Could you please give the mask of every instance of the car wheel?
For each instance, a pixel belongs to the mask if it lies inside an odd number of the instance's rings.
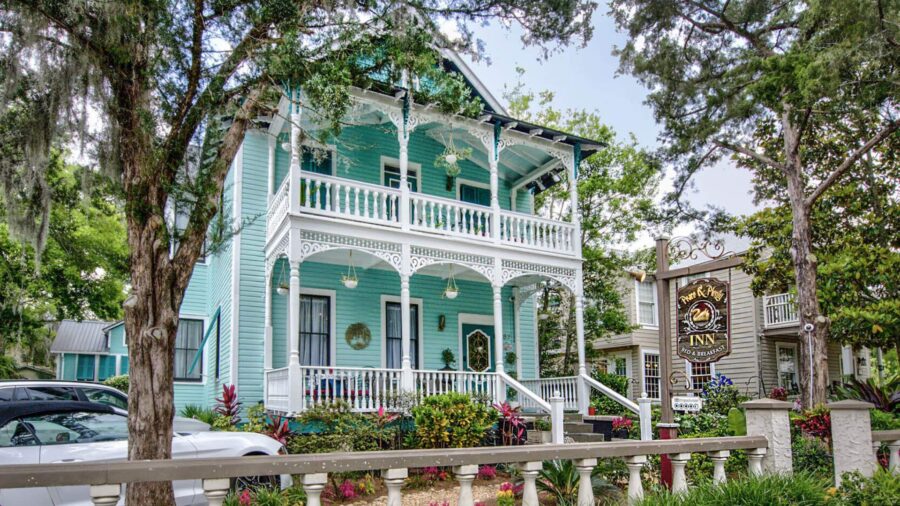
[[[280,486],[280,476],[274,475],[276,476],[245,476],[233,478],[231,480],[231,490],[236,493],[240,493],[244,490],[253,490],[261,488],[267,488],[278,489]],[[261,453],[252,453],[244,456],[265,455]]]

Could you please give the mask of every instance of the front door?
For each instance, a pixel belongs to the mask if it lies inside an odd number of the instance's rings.
[[[496,360],[495,355],[493,333],[493,326],[489,325],[471,324],[462,324],[462,370],[470,372],[493,372],[495,369],[494,364]]]

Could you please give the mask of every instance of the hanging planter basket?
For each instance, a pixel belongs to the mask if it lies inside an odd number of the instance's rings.
[[[341,281],[344,287],[348,289],[355,289],[358,285],[358,277],[352,259],[352,250],[349,254],[348,266],[348,270],[346,274],[341,276]]]
[[[452,264],[449,268],[448,283],[446,287],[443,292],[442,296],[447,299],[452,300],[457,298],[460,292],[456,284],[454,275],[453,274]]]

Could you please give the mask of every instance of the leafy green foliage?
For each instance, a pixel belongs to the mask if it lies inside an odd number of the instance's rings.
[[[557,506],[577,506],[578,487],[580,482],[580,476],[572,460],[564,460],[562,461],[545,461],[536,483],[539,491],[544,492],[552,498]],[[596,498],[600,501],[608,501],[617,498],[621,495],[617,487],[604,479],[599,472],[600,468],[596,467],[592,472],[591,483]]]
[[[842,478],[842,484],[838,494],[840,504],[850,506],[888,506],[900,503],[900,478],[888,471],[879,469],[871,478],[866,478],[857,473],[846,473]]]
[[[704,412],[727,416],[731,409],[739,407],[740,404],[749,398],[741,394],[737,386],[733,385],[732,380],[721,374],[717,374],[716,377],[706,384],[701,392],[701,396],[703,399],[703,405],[702,409]]]
[[[191,404],[183,406],[179,413],[179,415],[186,418],[190,418],[198,420],[208,424],[212,426],[218,416],[212,409],[197,405]]]
[[[15,362],[12,357],[4,355],[0,355],[0,379],[18,379],[19,376]]]
[[[475,402],[468,395],[457,393],[449,393],[427,397],[411,411],[416,424],[416,434],[421,448],[462,448],[479,446],[484,439],[488,431],[498,419],[498,413],[488,406]]]
[[[584,315],[587,358],[590,362],[598,352],[591,344],[614,335],[631,331],[632,327],[621,300],[623,290],[619,283],[623,271],[637,262],[635,256],[621,251],[622,245],[633,242],[645,227],[654,207],[654,199],[662,173],[661,165],[654,155],[639,146],[633,136],[621,140],[613,129],[603,123],[596,112],[577,110],[561,111],[553,107],[553,92],[545,91],[536,94],[526,89],[521,82],[523,74],[520,70],[520,81],[506,95],[511,115],[523,120],[573,133],[603,143],[606,147],[582,161],[577,181],[582,236]],[[572,295],[563,288],[551,284],[542,292],[539,327],[541,374],[546,376],[571,374],[576,363],[577,349]],[[566,180],[535,196],[536,212],[550,218],[566,220],[571,213],[568,184]],[[564,352],[558,357],[552,355],[561,348]]]
[[[104,385],[110,386],[124,393],[128,394],[129,388],[129,375],[119,375],[110,377],[103,381]]]
[[[893,430],[900,429],[900,414],[894,413],[888,413],[878,409],[870,409],[870,418],[872,430]]]
[[[793,468],[794,472],[799,473],[805,473],[829,481],[833,480],[833,456],[830,448],[827,442],[821,439],[803,435],[793,438],[791,447]]]
[[[604,415],[620,415],[629,414],[632,412],[605,395],[591,389],[591,405],[597,409],[597,414]],[[628,397],[628,392],[629,378],[597,370],[592,371],[593,378],[622,395]]]
[[[849,381],[837,386],[834,390],[834,396],[838,399],[850,399],[873,403],[876,409],[889,413],[897,413],[900,409],[900,375],[892,375],[881,380],[876,376],[869,377],[865,382],[861,382],[855,378],[851,377]]]
[[[789,506],[800,504],[811,506],[828,504],[826,496],[826,485],[824,481],[804,474],[790,475],[766,475],[762,477],[742,477],[719,485],[708,481],[700,482],[683,493],[675,494],[665,490],[657,490],[647,495],[636,504],[642,506],[718,506],[722,505],[739,506],[763,505],[780,506]]]

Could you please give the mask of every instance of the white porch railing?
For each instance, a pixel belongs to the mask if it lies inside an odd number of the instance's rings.
[[[343,218],[392,226],[399,226],[399,211],[400,191],[392,188],[310,173],[303,173],[300,180],[300,207],[304,212],[336,216]]]
[[[413,370],[414,385],[416,386],[417,398],[421,399],[433,395],[438,395],[453,392],[468,394],[477,397],[482,397],[492,401],[496,396],[496,379],[494,373],[483,373],[456,371],[439,371]]]
[[[290,179],[286,177],[274,195],[272,200],[269,205],[267,215],[267,229],[272,233],[279,225],[289,211],[288,206]]]
[[[795,324],[799,322],[799,318],[796,304],[792,295],[788,293],[783,293],[769,296],[764,296],[763,300],[764,312],[764,323],[765,327],[777,327]]]
[[[578,401],[578,391],[577,376],[571,376],[569,377],[547,378],[525,380],[521,380],[522,385],[539,395],[541,399],[548,401],[558,392],[564,401],[564,409],[569,410],[576,410],[579,408]],[[522,408],[529,408],[536,407],[527,401],[522,404]]]
[[[328,404],[338,401],[346,401],[355,412],[373,412],[382,407],[388,410],[396,410],[402,408],[400,392],[401,371],[397,369],[333,367],[318,367],[302,366],[300,372],[301,411],[318,404]]]
[[[289,368],[285,367],[283,368],[273,369],[265,372],[266,390],[265,406],[274,411],[285,412],[289,412]]]
[[[501,239],[504,243],[513,244],[547,251],[570,254],[574,253],[576,241],[575,234],[575,227],[570,223],[551,220],[536,216],[504,210],[500,212]]]
[[[411,228],[429,232],[434,232],[453,236],[473,238],[491,238],[491,210],[487,207],[465,203],[460,201],[415,193],[410,196],[410,210]]]

